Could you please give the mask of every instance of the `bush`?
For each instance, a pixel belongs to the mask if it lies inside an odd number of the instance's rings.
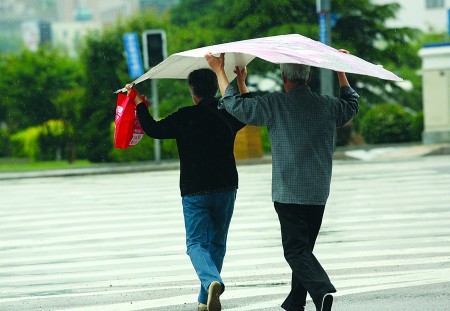
[[[67,139],[70,139],[73,132],[71,128],[66,129],[62,120],[49,120],[42,125],[28,128],[11,136],[11,144],[12,156],[17,157],[26,157],[36,161],[39,160],[57,160],[64,158]]]
[[[112,143],[111,147],[112,149],[109,156],[112,162],[128,162],[145,161],[154,160],[154,148],[153,139],[145,135],[138,144],[132,147],[126,149],[122,149],[114,148]]]
[[[112,162],[129,162],[146,161],[150,161],[155,159],[154,154],[154,140],[146,135],[144,135],[140,142],[136,145],[132,147],[125,149],[119,149],[113,147],[114,135],[114,123],[112,123],[111,130],[111,150],[109,156]],[[161,159],[178,159],[178,151],[175,139],[167,139],[165,140],[161,140]]]
[[[72,129],[65,126],[64,121],[60,120],[49,120],[42,125],[41,130],[39,137],[39,145],[40,149],[39,160],[60,160],[63,158],[67,159],[67,142],[71,138],[73,131]]]
[[[10,135],[8,130],[4,129],[0,129],[0,157],[4,157],[9,156],[11,155],[10,144]]]
[[[350,142],[353,130],[353,127],[351,119],[350,121],[345,124],[340,128],[337,129],[336,138],[336,145],[339,146],[347,146]]]
[[[422,110],[415,115],[414,114],[411,126],[411,140],[414,141],[421,141],[422,139],[422,133],[424,129],[424,115]]]
[[[392,143],[407,142],[411,141],[411,135],[410,130],[413,118],[413,115],[405,110],[402,106],[395,104],[381,104],[372,108],[364,115],[361,126],[361,133],[366,143],[373,144]]]
[[[259,129],[261,129],[262,147],[263,151],[264,154],[268,154],[271,153],[271,146],[269,137],[268,132],[268,130],[266,126],[263,126]]]
[[[164,139],[166,140],[161,140],[161,158],[164,159],[178,159],[179,157],[178,152],[178,148],[175,139]]]
[[[30,127],[22,131],[16,133],[11,136],[11,148],[13,157],[26,157],[36,161],[39,157],[40,152],[39,143],[39,137],[41,130],[41,126],[36,126],[34,127]]]

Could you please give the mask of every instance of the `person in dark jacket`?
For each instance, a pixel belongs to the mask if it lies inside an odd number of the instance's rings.
[[[218,85],[215,73],[210,69],[199,69],[190,73],[188,77],[188,84],[194,105],[182,108],[165,118],[158,121],[153,119],[138,93],[134,101],[136,106],[138,119],[145,133],[149,136],[156,139],[176,139],[180,162],[180,186],[185,224],[187,253],[200,280],[201,286],[198,298],[198,311],[215,311],[222,310],[219,297],[226,288],[220,275],[226,250],[227,235],[234,207],[238,185],[238,175],[234,155],[234,143],[237,132],[245,125],[224,110],[218,110],[218,101],[215,97],[218,90]],[[135,85],[127,85],[126,87],[129,93]]]

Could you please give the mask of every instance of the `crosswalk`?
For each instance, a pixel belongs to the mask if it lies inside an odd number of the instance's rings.
[[[184,226],[178,187],[178,170],[127,174],[8,180],[0,180],[0,310],[68,310],[72,311],[195,310],[199,284],[188,257],[185,253]],[[405,160],[372,162],[337,161],[334,166],[332,189],[315,252],[338,290],[337,297],[375,291],[443,283],[450,284],[450,156],[438,156]],[[222,275],[227,287],[222,299],[223,309],[231,311],[280,310],[280,305],[289,291],[290,270],[283,257],[278,220],[271,201],[271,164],[238,166],[240,181],[235,211],[229,233],[227,254]]]

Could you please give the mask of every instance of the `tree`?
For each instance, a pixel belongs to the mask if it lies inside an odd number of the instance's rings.
[[[157,17],[150,11],[146,11],[126,20],[120,20],[114,25],[106,29],[101,33],[93,33],[89,35],[81,54],[81,60],[84,66],[86,81],[85,105],[81,111],[81,117],[84,121],[82,129],[84,139],[83,144],[86,148],[86,156],[91,161],[96,162],[111,161],[110,157],[112,145],[110,139],[110,124],[114,121],[116,96],[114,92],[133,80],[128,75],[122,38],[123,33],[134,31],[140,35],[144,30],[153,29],[166,29],[169,34],[172,30],[167,23],[167,17],[164,15]],[[174,110],[181,105],[173,102],[173,98],[181,98],[178,91],[181,84],[175,81],[161,81],[158,86],[164,96],[160,101],[164,117],[170,111]],[[150,97],[150,81],[145,81],[139,85],[140,91]]]
[[[70,58],[59,49],[52,49],[48,47],[40,47],[36,53],[25,49],[16,54],[4,54],[0,59],[0,92],[2,96],[0,103],[0,109],[3,113],[0,118],[5,121],[10,131],[12,132],[32,126],[39,125],[51,119],[57,119],[60,115],[60,111],[56,104],[55,100],[61,93],[69,90],[78,88],[82,78],[81,74],[80,67],[77,61]]]
[[[246,1],[212,0],[208,1],[186,0],[172,10],[172,21],[193,29],[195,24],[204,29],[215,29],[216,35],[212,36],[214,43],[219,43],[281,34],[298,33],[317,40],[319,36],[318,19],[314,0],[304,1],[274,0],[252,0]],[[345,48],[353,54],[373,63],[382,65],[407,79],[412,79],[416,84],[415,71],[420,67],[420,60],[413,49],[408,48],[417,37],[418,31],[410,28],[387,28],[386,20],[394,18],[400,7],[395,3],[380,5],[372,4],[370,0],[332,0],[332,10],[338,18],[332,30],[332,45],[337,48]],[[349,75],[350,83],[373,104],[393,100],[415,107],[420,106],[420,97],[414,101],[409,95],[394,82],[387,81],[360,75]],[[264,74],[274,70],[274,66],[264,62],[251,63],[251,74]],[[318,90],[320,81],[317,74],[313,78],[311,85],[313,89]]]
[[[333,6],[339,15],[333,34],[334,45],[347,48],[354,54],[361,57],[370,62],[383,65],[387,69],[392,71],[406,80],[410,79],[414,85],[414,90],[421,92],[421,85],[415,72],[420,68],[421,63],[416,51],[411,47],[417,40],[420,32],[416,29],[404,27],[396,28],[390,28],[386,26],[386,21],[395,17],[400,7],[397,3],[378,5],[372,4],[370,0],[358,1],[340,1],[333,1]],[[421,96],[410,97],[407,92],[396,82],[377,79],[365,76],[350,75],[350,81],[369,102],[373,104],[389,101],[393,101],[411,107],[417,108],[421,106]]]
[[[86,92],[84,100],[84,105],[81,111],[81,117],[84,121],[81,127],[84,138],[82,142],[86,149],[86,155],[89,160],[95,162],[107,161],[110,149],[109,130],[111,121],[114,120],[114,91],[120,87],[120,81],[118,71],[123,57],[121,51],[117,46],[120,41],[120,34],[109,30],[100,36],[94,33],[87,38],[87,48],[82,52],[81,57],[84,63],[84,67],[86,79],[85,84]]]
[[[178,25],[185,25],[191,22],[196,21],[203,20],[208,14],[215,13],[214,9],[218,9],[221,8],[217,6],[217,0],[182,0],[179,4],[175,6],[170,10],[171,14],[171,23]]]
[[[101,33],[93,34],[89,37],[81,56],[86,72],[86,87],[85,106],[81,111],[81,118],[84,122],[83,127],[83,135],[88,157],[91,161],[108,161],[111,148],[109,125],[114,120],[115,98],[113,92],[131,81],[127,73],[122,36],[124,32],[135,31],[139,34],[148,29],[164,29],[167,35],[169,55],[181,51],[208,45],[260,37],[292,33],[298,33],[318,40],[319,31],[315,0],[301,1],[277,0],[183,0],[166,14],[158,15],[149,10],[118,22]],[[414,50],[408,48],[414,40],[417,32],[409,28],[390,29],[385,26],[386,20],[395,16],[399,8],[398,4],[374,5],[368,0],[333,0],[333,9],[338,18],[333,30],[333,46],[350,50],[352,53],[373,63],[380,64],[404,77],[413,79],[420,62]],[[420,107],[420,96],[412,95],[399,87],[396,83],[360,75],[349,75],[350,82],[370,105],[382,102],[398,102],[411,107]],[[160,116],[163,117],[182,106],[191,104],[185,81],[169,80],[159,80]],[[278,77],[278,66],[261,60],[255,60],[251,63],[250,73],[273,78],[281,85],[281,81]],[[313,68],[312,90],[318,90],[320,81],[318,71]],[[145,81],[138,86],[141,92],[150,97],[150,81]],[[418,78],[412,84],[421,83]]]

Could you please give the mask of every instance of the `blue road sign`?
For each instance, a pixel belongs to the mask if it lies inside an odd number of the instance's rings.
[[[125,48],[128,67],[130,77],[134,79],[140,77],[144,73],[143,68],[142,59],[137,35],[134,31],[129,33],[123,33],[123,39]]]
[[[319,15],[319,22],[320,38],[320,42],[324,44],[327,44],[327,34],[326,17],[326,13],[322,12]]]

